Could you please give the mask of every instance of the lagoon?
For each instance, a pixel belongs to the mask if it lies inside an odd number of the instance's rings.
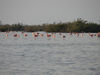
[[[22,36],[24,35],[20,32],[14,32],[19,34],[19,37],[13,37],[13,33],[9,34],[8,33],[8,37],[5,36],[5,33],[2,34],[0,31],[0,75],[100,75],[100,38],[96,37],[97,36],[90,37],[88,33],[84,33],[83,36],[80,36],[81,33],[80,32],[78,38],[76,34],[69,35],[68,33],[61,33],[61,35],[60,36],[57,32],[55,35],[56,36],[55,38],[51,37],[46,37],[46,32],[40,32],[38,33],[45,35],[43,36],[33,37],[31,32],[27,32],[28,37]],[[62,38],[62,34],[66,36],[66,38]],[[50,32],[49,34],[51,34]]]

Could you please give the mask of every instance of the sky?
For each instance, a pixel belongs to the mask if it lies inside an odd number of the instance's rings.
[[[89,22],[98,23],[100,24],[100,0],[0,0],[0,22],[1,20],[3,24],[10,24],[21,23],[31,25],[41,25],[45,23],[52,23],[56,22],[54,23],[65,22],[72,22],[78,19],[79,18],[80,18]]]

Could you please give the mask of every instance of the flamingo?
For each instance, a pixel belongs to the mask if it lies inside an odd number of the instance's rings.
[[[51,37],[51,35],[47,33],[47,37]]]
[[[25,33],[23,31],[20,33]]]
[[[33,33],[31,34],[39,36],[39,33]]]
[[[93,35],[96,36],[96,34]]]
[[[27,36],[27,33],[25,33],[24,36]]]
[[[83,36],[83,34],[80,35]]]
[[[62,36],[64,38],[67,36]]]
[[[71,31],[69,34],[70,35],[72,35]]]
[[[33,35],[35,34],[33,33],[32,33]]]
[[[95,35],[97,35],[97,37],[100,37],[100,34],[99,33]]]
[[[76,34],[76,32],[73,33]]]
[[[17,37],[19,37],[19,35],[17,33]]]
[[[79,35],[79,33],[75,33],[77,34],[78,37]]]
[[[33,36],[35,37],[39,36],[35,34]]]
[[[90,34],[88,35],[92,37],[93,35],[94,34]]]
[[[8,34],[5,35],[8,37]]]
[[[58,34],[61,35],[61,33]]]
[[[43,34],[40,34],[40,36],[43,36]]]
[[[12,32],[8,33],[11,34],[11,33]]]
[[[15,37],[18,35],[16,34],[12,35]]]
[[[53,37],[55,38],[54,34]]]

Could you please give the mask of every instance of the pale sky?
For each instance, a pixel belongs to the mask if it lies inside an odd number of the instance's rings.
[[[42,25],[44,23],[50,23],[57,22],[55,23],[62,22],[72,22],[78,18],[79,18],[89,21],[87,22],[99,23],[100,25],[100,0],[0,0],[0,22],[1,20],[3,24],[10,24],[21,23],[31,25],[39,24]]]

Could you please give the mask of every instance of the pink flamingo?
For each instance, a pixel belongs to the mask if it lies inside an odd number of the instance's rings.
[[[16,34],[12,35],[15,37],[18,35]]]
[[[61,33],[58,34],[61,35]]]
[[[75,33],[77,34],[78,37],[79,35],[79,33]]]
[[[95,34],[98,36],[96,37],[100,37],[100,34],[99,33]]]
[[[83,36],[83,34],[80,35]]]
[[[27,33],[25,33],[24,36],[27,36]]]
[[[40,36],[43,36],[43,34],[40,34]]]
[[[5,35],[8,37],[8,34]]]
[[[51,37],[51,35],[47,33],[47,37]]]
[[[57,37],[53,35],[53,38]]]
[[[17,33],[17,37],[19,37],[19,35]]]
[[[64,38],[67,36],[62,36]]]
[[[93,35],[94,34],[90,34],[88,35],[92,37]]]

